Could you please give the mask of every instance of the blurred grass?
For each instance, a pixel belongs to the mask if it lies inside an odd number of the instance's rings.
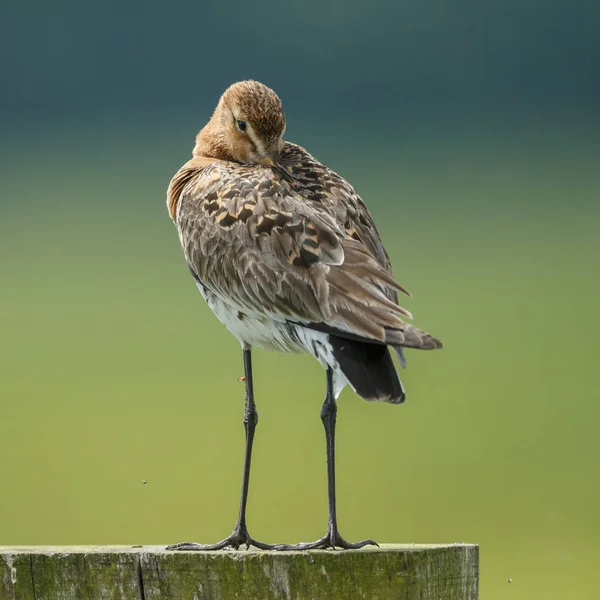
[[[528,129],[486,136],[480,132],[409,139],[391,149],[368,137],[358,149],[346,130],[310,145],[311,132],[300,127],[294,138],[350,178],[376,216],[398,278],[415,296],[406,302],[419,324],[444,340],[447,348],[437,353],[410,352],[403,377],[409,400],[402,407],[364,403],[347,390],[340,399],[338,455],[339,507],[342,534],[349,539],[368,537],[391,542],[475,542],[481,544],[482,598],[595,598],[600,486],[597,475],[599,395],[595,380],[600,282],[598,139],[589,131]],[[17,138],[2,154],[0,332],[0,453],[4,457],[0,515],[0,544],[158,544],[191,539],[211,542],[229,533],[236,516],[243,445],[240,346],[210,314],[188,274],[164,206],[164,190],[172,173],[188,158],[192,135],[188,124],[182,137],[136,127]],[[258,350],[253,354],[259,417],[248,516],[253,535],[266,541],[298,541],[320,537],[326,524],[324,442],[319,414],[325,374],[310,357],[277,355]]]

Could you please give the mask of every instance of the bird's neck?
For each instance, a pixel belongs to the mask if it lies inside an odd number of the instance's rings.
[[[198,133],[193,153],[193,157],[207,157],[216,159],[229,161],[233,160],[229,146],[214,115],[202,130]]]

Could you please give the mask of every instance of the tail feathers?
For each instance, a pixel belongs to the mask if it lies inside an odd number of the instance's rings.
[[[406,359],[404,353],[403,347],[399,345],[393,347],[400,364],[403,369],[406,369]]]
[[[386,343],[395,346],[400,346],[426,350],[443,348],[443,343],[426,332],[412,325],[404,323],[401,329],[386,329]]]
[[[402,403],[405,399],[405,393],[393,363],[387,345],[361,341],[330,335],[329,340],[333,350],[333,354],[342,372],[351,386],[359,396],[370,401],[376,400],[394,403]]]

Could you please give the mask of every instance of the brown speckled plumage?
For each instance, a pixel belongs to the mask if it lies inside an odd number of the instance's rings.
[[[282,107],[274,92],[255,82],[244,82],[227,89],[207,127],[200,132],[193,159],[181,168],[171,182],[168,200],[169,210],[177,225],[187,261],[206,297],[215,298],[236,314],[241,313],[272,322],[278,327],[292,323],[318,330],[390,345],[401,351],[402,347],[429,349],[441,347],[437,339],[400,319],[412,315],[397,303],[397,291],[406,292],[393,278],[389,259],[371,216],[363,202],[350,184],[297,145],[279,140],[285,126]],[[247,119],[269,153],[278,143],[281,149],[275,166],[272,161],[242,164],[234,159],[225,135],[218,128],[224,126],[223,108]],[[298,351],[293,342],[282,344],[240,337],[243,343]],[[241,334],[224,321],[234,334]],[[212,152],[219,157],[206,156]],[[218,139],[220,146],[211,142]]]

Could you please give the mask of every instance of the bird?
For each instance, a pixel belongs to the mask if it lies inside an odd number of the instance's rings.
[[[351,544],[340,535],[337,520],[335,482],[335,432],[338,396],[347,384],[364,400],[401,404],[406,395],[391,356],[390,348],[405,367],[404,348],[434,349],[443,347],[438,339],[402,319],[413,316],[398,304],[398,292],[410,295],[393,277],[390,261],[373,219],[362,199],[348,182],[300,146],[284,140],[286,120],[282,102],[274,91],[256,80],[235,82],[223,92],[209,121],[197,134],[191,159],[176,172],[167,189],[167,209],[176,226],[188,269],[208,306],[242,346],[245,380],[244,422],[246,441],[239,514],[232,534],[216,544],[180,543],[166,547],[170,550],[215,550],[255,546],[261,550],[356,549],[377,543],[370,539]],[[294,544],[268,544],[251,538],[246,519],[252,449],[258,417],[253,388],[252,351],[256,347],[315,356],[326,372],[326,391],[321,413],[326,441],[328,501],[328,524],[326,534],[317,541]]]

